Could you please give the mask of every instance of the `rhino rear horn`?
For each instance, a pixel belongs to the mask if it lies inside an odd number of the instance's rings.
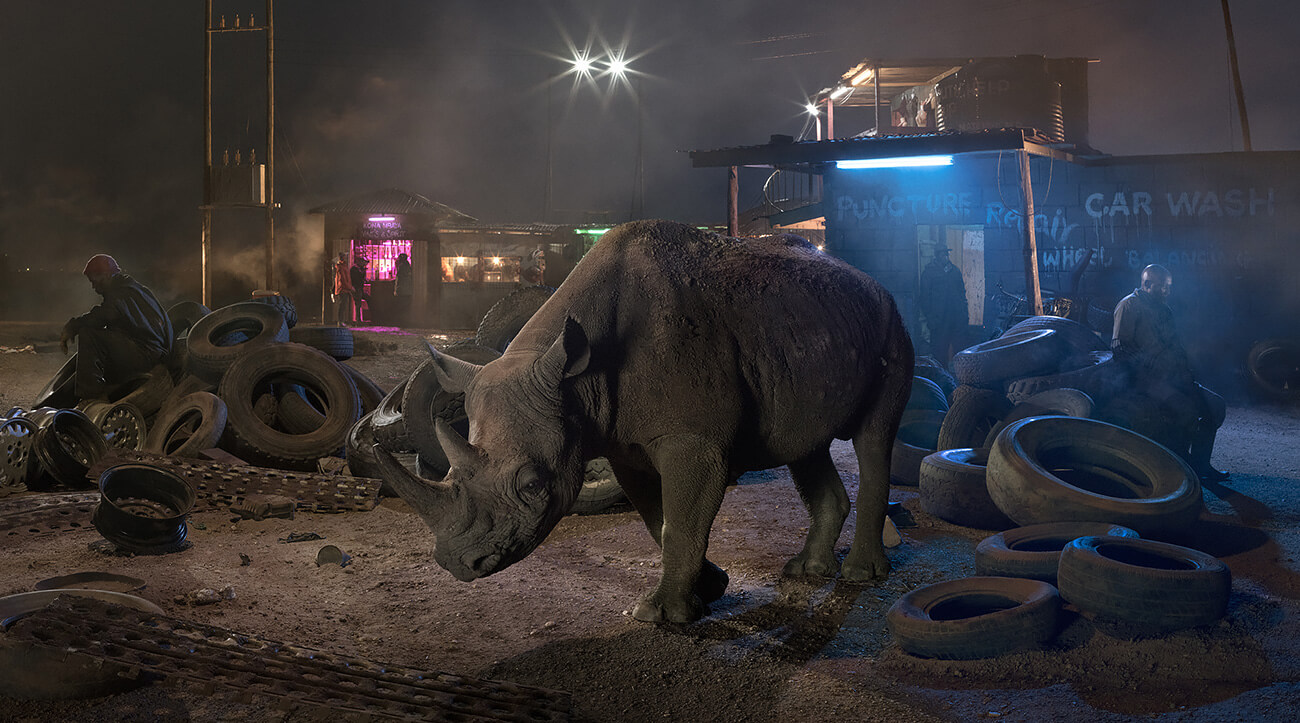
[[[426,341],[426,346],[433,361],[433,371],[441,387],[446,390],[453,393],[464,392],[470,382],[483,366],[474,364],[440,352],[431,344]]]
[[[453,495],[451,484],[441,481],[426,480],[412,473],[404,466],[388,451],[376,444],[373,451],[381,470],[382,477],[426,522],[431,527],[435,526],[440,518],[449,511]]]
[[[480,458],[479,454],[468,441],[442,418],[435,418],[435,433],[438,441],[451,467],[463,469],[472,469],[480,464]]]

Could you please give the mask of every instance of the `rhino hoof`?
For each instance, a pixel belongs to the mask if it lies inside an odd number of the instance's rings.
[[[632,616],[639,621],[655,623],[689,623],[697,621],[703,616],[707,609],[701,601],[698,596],[692,594],[688,600],[673,604],[666,604],[653,594],[639,601],[633,611]]]
[[[724,595],[729,581],[729,577],[726,572],[712,563],[706,560],[702,568],[694,589],[696,593],[705,604],[718,600]]]
[[[817,559],[801,554],[787,562],[783,569],[782,574],[787,577],[816,577],[829,578],[834,576],[836,572],[836,565],[833,558],[829,561]]]
[[[883,556],[878,560],[867,561],[865,564],[846,559],[841,568],[841,579],[846,582],[855,583],[863,583],[875,580],[882,580],[888,577],[890,569],[890,563]]]

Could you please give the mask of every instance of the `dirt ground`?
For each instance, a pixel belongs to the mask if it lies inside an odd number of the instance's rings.
[[[120,557],[99,552],[94,528],[7,539],[0,557],[0,596],[23,592],[44,578],[84,571],[103,571],[138,577],[148,584],[138,592],[171,615],[276,640],[390,663],[570,691],[576,718],[591,721],[691,720],[762,721],[1172,720],[1177,721],[1293,720],[1300,705],[1300,438],[1300,411],[1294,408],[1232,406],[1220,435],[1214,463],[1234,474],[1228,483],[1205,490],[1206,508],[1189,543],[1226,560],[1234,579],[1227,617],[1210,627],[1139,640],[1068,610],[1059,636],[1045,648],[981,661],[935,661],[910,657],[894,644],[884,624],[885,611],[902,593],[922,585],[974,574],[973,548],[988,532],[952,526],[921,511],[915,488],[894,487],[890,497],[911,512],[918,526],[902,528],[903,545],[888,551],[895,571],[886,582],[865,586],[781,579],[782,564],[800,548],[808,520],[784,468],[748,475],[730,489],[713,529],[709,557],[731,574],[729,592],[697,624],[652,626],[631,619],[630,608],[658,577],[658,553],[638,517],[628,510],[565,519],[530,557],[499,574],[471,583],[460,583],[433,562],[434,538],[401,500],[386,499],[372,512],[233,522],[230,513],[206,512],[192,515],[188,549],[168,555]],[[219,689],[209,694],[183,686],[155,686],[87,701],[23,701],[0,698],[0,721],[134,721],[331,720],[330,712],[306,707],[287,714]],[[8,326],[0,347],[35,343],[38,351],[0,354],[0,410],[27,405],[63,361],[45,329]],[[370,334],[351,364],[389,389],[424,359],[418,337]],[[236,598],[196,608],[174,601],[192,590],[233,586]],[[852,495],[858,483],[851,446],[839,442],[833,455]],[[315,554],[327,542],[352,555],[351,565],[316,567]],[[292,532],[318,532],[323,542],[280,543]],[[843,555],[852,536],[852,517],[839,543]]]

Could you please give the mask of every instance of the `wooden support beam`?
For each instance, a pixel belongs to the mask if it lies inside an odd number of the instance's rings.
[[[728,235],[734,237],[739,236],[738,211],[738,166],[729,166],[728,187],[727,216],[728,220]]]
[[[1043,309],[1037,259],[1035,224],[1035,211],[1028,151],[1016,151],[1019,164],[1021,188],[1024,198],[1024,226],[1025,230],[1024,251],[1026,296],[1030,300],[1032,313],[1036,315],[1043,315]]]

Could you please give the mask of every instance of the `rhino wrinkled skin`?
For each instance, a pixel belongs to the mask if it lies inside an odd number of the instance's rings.
[[[835,576],[854,582],[884,577],[890,569],[881,542],[888,492],[890,452],[912,382],[913,348],[891,295],[873,279],[791,235],[738,240],[663,220],[619,225],[600,240],[497,360],[479,367],[433,351],[440,383],[448,390],[463,390],[470,424],[468,441],[441,422],[436,431],[452,467],[444,481],[421,480],[376,447],[386,479],[436,533],[436,562],[465,582],[500,570],[530,554],[571,507],[583,482],[584,461],[602,455],[610,460],[619,482],[662,550],[662,579],[633,609],[637,620],[687,622],[699,619],[727,587],[727,574],[704,558],[711,526],[728,485],[744,472],[786,465],[812,517],[805,546],[783,569],[786,575]],[[860,473],[855,539],[841,566],[833,550],[851,506],[828,449],[833,438],[853,440]]]

